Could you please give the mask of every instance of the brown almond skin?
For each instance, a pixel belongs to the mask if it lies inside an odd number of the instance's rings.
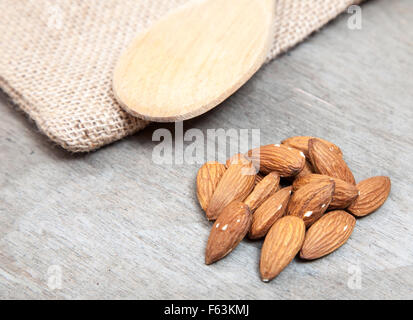
[[[313,174],[314,173],[314,169],[310,161],[306,160],[303,169],[295,178],[298,179],[298,178]]]
[[[250,161],[246,164],[242,164],[232,163],[222,176],[212,196],[207,209],[206,215],[209,220],[215,220],[226,206],[235,200],[244,201],[251,192],[255,185],[255,169]]]
[[[210,200],[215,190],[217,185],[220,180],[226,169],[224,165],[218,162],[212,161],[214,162],[208,162],[203,165],[199,170],[197,176],[197,196],[200,204],[204,211],[206,211]]]
[[[263,180],[257,184],[251,193],[246,199],[244,203],[248,205],[252,213],[270,196],[276,192],[278,188],[280,180],[280,176],[275,172],[273,172],[264,177]]]
[[[316,172],[317,173],[333,177],[338,178],[354,185],[356,184],[355,179],[351,171],[344,160],[341,155],[337,154],[335,150],[324,143],[318,139],[309,139],[309,153],[311,162]]]
[[[348,207],[358,196],[358,190],[356,186],[340,179],[324,175],[316,174],[312,174],[300,177],[299,177],[294,181],[293,186],[293,190],[294,192],[303,186],[309,183],[325,181],[335,181],[335,189],[332,200],[328,209],[328,210],[339,209],[344,209]]]
[[[391,181],[389,177],[383,176],[377,176],[364,180],[357,184],[357,187],[359,191],[359,195],[357,199],[349,206],[347,210],[351,213],[357,217],[362,217],[372,213],[382,206],[387,199],[389,195],[391,188]]]
[[[282,141],[282,144],[299,150],[303,152],[307,158],[308,156],[309,158],[308,148],[309,140],[314,138],[316,137],[306,136],[294,136],[296,137],[291,137]],[[326,140],[320,138],[316,138],[318,139],[326,144],[330,149],[330,147],[341,156],[342,156],[342,152],[340,148],[334,144]]]
[[[335,211],[332,211],[326,214],[310,227],[306,234],[305,239],[300,254],[301,258],[309,260],[317,259],[329,254],[341,247],[348,239],[353,232],[356,222],[355,218],[351,215],[344,211],[339,210]]]
[[[262,181],[265,177],[267,175],[265,175],[261,173],[257,173],[256,178],[256,179],[255,183],[257,184]]]
[[[285,214],[291,194],[292,187],[283,188],[273,195],[271,196],[260,206],[258,208],[253,215],[251,228],[249,234],[249,239],[256,239],[263,238],[268,232],[274,223]]]
[[[261,172],[265,174],[275,171],[282,177],[290,177],[295,176],[302,171],[305,164],[305,155],[301,151],[281,145],[277,145],[271,144],[248,151],[247,155],[253,162],[255,167]]]
[[[291,216],[285,216],[276,221],[265,238],[261,253],[260,266],[260,270],[261,278],[264,282],[268,282],[277,276],[293,259],[300,250],[305,236],[305,226],[303,220],[297,217]]]
[[[250,160],[247,159],[244,154],[238,153],[231,157],[232,158],[227,159],[225,167],[228,168],[232,163],[237,164],[248,164]]]
[[[241,241],[245,236],[250,228],[252,220],[252,216],[247,205],[239,201],[234,201],[225,208],[222,213],[215,222],[211,230],[206,249],[205,262],[208,265],[213,263],[221,259],[230,253]]]
[[[288,207],[288,215],[297,216],[304,220],[306,226],[309,227],[322,216],[329,206],[335,189],[335,185],[334,181],[323,181],[306,184],[296,191],[291,198]]]

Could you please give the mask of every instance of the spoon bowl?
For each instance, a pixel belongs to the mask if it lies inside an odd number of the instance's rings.
[[[123,108],[134,116],[147,120],[159,122],[172,122],[185,120],[202,114],[218,105],[242,86],[247,80],[251,78],[264,62],[271,42],[275,0],[196,0],[167,15],[146,31],[139,34],[119,60],[114,70],[113,87],[115,97]]]

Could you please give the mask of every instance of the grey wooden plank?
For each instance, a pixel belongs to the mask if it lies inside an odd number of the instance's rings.
[[[413,218],[411,214],[413,185],[413,91],[413,3],[408,0],[376,0],[363,5],[363,29],[355,32],[347,28],[348,15],[342,16],[292,51],[267,65],[238,92],[220,107],[198,118],[185,122],[185,129],[198,128],[205,132],[210,128],[260,128],[262,144],[277,142],[286,137],[302,134],[315,135],[334,141],[344,150],[345,156],[358,180],[374,175],[389,175],[393,181],[392,193],[387,203],[376,213],[358,221],[356,229],[348,243],[338,251],[320,260],[309,263],[295,261],[273,282],[265,284],[258,279],[258,264],[261,242],[244,241],[230,256],[211,266],[204,266],[204,251],[210,227],[196,201],[195,188],[196,165],[155,165],[152,160],[152,150],[157,143],[151,139],[154,130],[165,127],[173,130],[173,125],[153,125],[142,132],[90,154],[72,155],[51,144],[22,113],[16,111],[1,98],[0,118],[0,298],[48,298],[57,299],[80,298],[193,298],[332,299],[413,298]],[[62,288],[55,289],[47,284],[53,275],[53,265],[62,270]],[[352,285],[354,270],[361,274],[361,289]]]

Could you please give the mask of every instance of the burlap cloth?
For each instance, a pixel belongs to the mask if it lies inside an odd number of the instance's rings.
[[[111,87],[112,70],[121,53],[138,32],[146,28],[170,10],[189,0],[0,0],[0,87],[12,100],[32,118],[43,133],[65,149],[75,152],[90,151],[117,140],[144,128],[147,123],[131,116],[122,110],[114,99]],[[278,0],[276,7],[276,22],[273,46],[268,54],[268,60],[289,49],[342,12],[350,5],[361,2],[358,0]]]

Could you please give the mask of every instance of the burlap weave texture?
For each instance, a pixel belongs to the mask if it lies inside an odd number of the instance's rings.
[[[113,97],[111,85],[113,68],[121,53],[138,32],[147,28],[155,21],[171,10],[190,0],[0,0],[0,10],[2,18],[0,22],[0,88],[22,109],[35,121],[40,130],[52,140],[67,150],[75,152],[84,152],[93,150],[131,134],[145,127],[147,123],[131,116],[122,110]],[[269,60],[292,47],[342,12],[349,6],[361,2],[358,0],[277,0],[274,41],[267,60]]]

